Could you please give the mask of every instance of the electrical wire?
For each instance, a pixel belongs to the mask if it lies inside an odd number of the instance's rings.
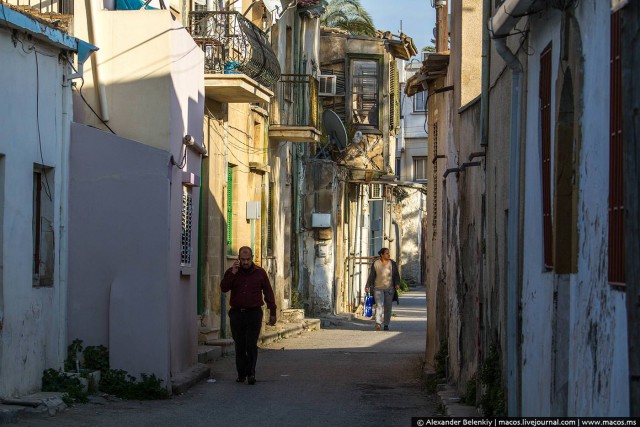
[[[37,129],[39,148],[40,152],[41,164],[43,171],[42,175],[44,176],[45,180],[45,193],[50,201],[52,201],[52,196],[50,186],[48,180],[46,171],[44,170],[45,166],[43,157],[43,153],[41,137],[41,133],[39,115],[39,68],[38,57],[37,53],[34,48],[36,68],[36,113]]]
[[[82,88],[84,85],[84,77],[79,77],[83,84],[80,84],[80,89],[77,89],[75,84],[72,85],[74,89],[76,89],[76,90],[84,102],[91,111],[102,123],[104,125],[110,130],[112,134],[117,135],[114,131],[100,116],[93,108],[89,102],[85,99],[83,94],[82,93]]]

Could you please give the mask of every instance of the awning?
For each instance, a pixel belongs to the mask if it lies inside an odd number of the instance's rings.
[[[428,82],[432,81],[440,77],[446,76],[449,63],[449,58],[450,56],[448,52],[444,53],[431,53],[427,55],[420,70],[406,81],[405,94],[410,97],[418,93],[426,90]]]

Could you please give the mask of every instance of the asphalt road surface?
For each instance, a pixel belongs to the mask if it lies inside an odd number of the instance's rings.
[[[425,348],[426,308],[424,288],[417,288],[400,296],[400,305],[394,305],[390,331],[375,331],[372,320],[324,320],[322,329],[276,342],[260,350],[256,374],[257,385],[235,383],[234,357],[227,357],[211,363],[213,382],[201,382],[183,394],[164,401],[123,401],[78,405],[47,418],[24,418],[18,425],[46,426],[301,426],[410,426],[411,416],[438,416],[436,400],[426,393],[422,379],[422,363]]]

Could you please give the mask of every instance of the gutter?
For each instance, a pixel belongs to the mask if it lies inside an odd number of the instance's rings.
[[[499,8],[495,15],[489,21],[489,30],[492,36],[496,50],[512,71],[510,130],[509,189],[509,207],[507,241],[507,272],[506,355],[508,410],[508,417],[518,416],[520,412],[520,394],[518,340],[518,302],[520,273],[519,269],[520,245],[519,233],[520,215],[520,165],[521,143],[522,105],[522,82],[523,68],[521,63],[507,45],[507,37],[522,16],[528,12],[537,0],[506,0]]]

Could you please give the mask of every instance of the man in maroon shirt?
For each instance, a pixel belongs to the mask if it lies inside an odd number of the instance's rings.
[[[238,260],[234,261],[233,266],[226,271],[221,283],[222,292],[231,291],[229,316],[232,335],[235,345],[236,368],[238,373],[237,382],[244,382],[248,376],[248,384],[252,385],[256,382],[255,371],[258,349],[257,344],[261,329],[263,314],[262,307],[265,301],[270,312],[269,325],[276,325],[276,307],[274,294],[266,271],[252,262],[253,255],[250,247],[240,247]]]

